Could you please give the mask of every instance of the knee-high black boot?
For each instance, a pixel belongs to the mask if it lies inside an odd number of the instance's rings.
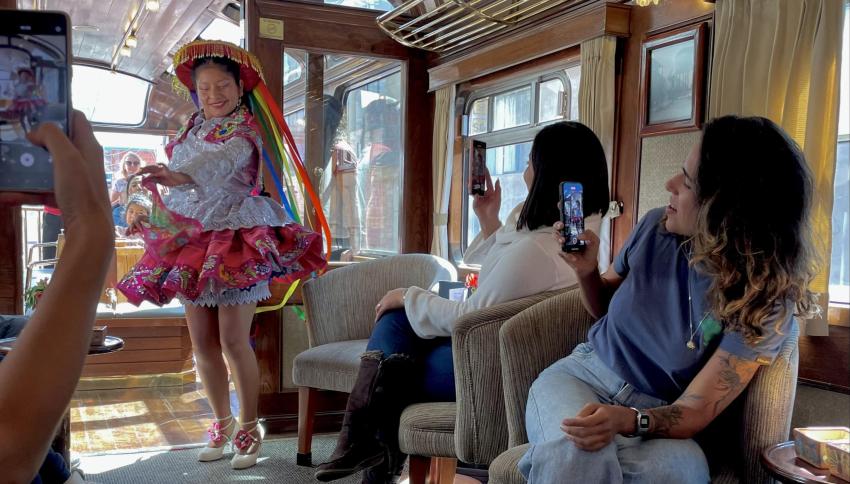
[[[400,474],[407,456],[400,451],[398,438],[400,417],[404,409],[415,400],[416,389],[413,384],[418,380],[415,376],[416,370],[412,358],[403,354],[393,354],[382,362],[380,375],[376,384],[374,402],[378,417],[377,435],[384,447],[386,452],[384,461],[368,469],[364,472],[362,484],[391,484],[395,482],[395,477]]]
[[[386,457],[384,447],[377,438],[377,414],[374,396],[376,384],[380,373],[383,353],[379,351],[368,351],[362,355],[360,367],[355,384],[349,396],[339,437],[336,448],[328,462],[319,465],[314,475],[317,480],[325,482],[342,478],[383,462]]]

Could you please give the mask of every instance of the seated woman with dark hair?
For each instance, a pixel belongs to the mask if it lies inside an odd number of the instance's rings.
[[[531,447],[518,465],[530,484],[560,482],[563,475],[573,482],[709,483],[710,471],[701,447],[692,438],[718,416],[746,387],[760,366],[771,364],[796,323],[793,316],[806,317],[818,308],[808,286],[813,274],[809,220],[813,184],[802,152],[780,128],[766,118],[725,116],[707,123],[701,141],[685,161],[682,170],[666,183],[671,203],[664,209],[651,210],[636,226],[610,270],[600,276],[595,259],[598,238],[591,231],[583,234],[588,251],[563,256],[578,274],[584,305],[593,316],[602,318],[589,330],[588,341],[545,370],[533,384],[528,396],[526,427]]]
[[[559,256],[562,247],[554,240],[552,225],[561,217],[557,207],[561,181],[579,182],[584,186],[586,225],[597,231],[609,200],[606,159],[600,142],[589,128],[576,122],[561,122],[543,128],[535,138],[524,177],[529,192],[525,201],[514,209],[503,226],[498,217],[501,200],[501,188],[498,180],[494,186],[488,174],[486,194],[476,196],[472,206],[483,228],[464,254],[464,261],[482,264],[477,291],[464,302],[443,299],[424,288],[414,287],[395,289],[386,294],[376,306],[376,325],[362,359],[358,377],[349,399],[337,447],[329,462],[319,466],[316,478],[323,481],[334,480],[367,468],[363,482],[374,483],[391,482],[392,476],[400,470],[405,456],[399,453],[397,440],[399,415],[405,406],[416,401],[453,401],[455,397],[451,336],[454,322],[464,314],[500,303],[548,291],[569,287],[577,282],[576,274]]]

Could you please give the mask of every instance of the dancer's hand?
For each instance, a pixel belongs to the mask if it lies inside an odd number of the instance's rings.
[[[192,178],[188,175],[170,170],[166,165],[159,163],[159,164],[146,166],[139,170],[138,175],[146,175],[145,180],[151,179],[156,183],[168,187],[170,187],[194,183],[193,182]]]
[[[375,321],[377,322],[385,312],[396,309],[404,308],[404,296],[408,288],[397,288],[399,289],[394,289],[386,293],[386,294],[375,307],[376,314]]]
[[[150,224],[149,215],[138,215],[130,224],[125,232],[128,236],[133,234],[142,233],[144,228],[149,228]]]

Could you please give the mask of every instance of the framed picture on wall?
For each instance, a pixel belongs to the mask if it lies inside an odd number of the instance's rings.
[[[650,36],[642,43],[641,68],[641,135],[648,135],[700,129],[703,115],[705,73],[706,23],[701,23],[685,28]]]

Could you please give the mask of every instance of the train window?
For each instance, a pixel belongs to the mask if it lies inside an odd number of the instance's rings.
[[[493,130],[500,130],[528,124],[532,121],[532,92],[531,85],[493,96]]]
[[[369,9],[383,11],[388,11],[394,8],[390,1],[386,0],[325,0],[324,3],[328,4]]]
[[[486,164],[494,180],[499,178],[502,190],[502,202],[499,217],[503,222],[511,210],[525,199],[527,191],[522,174],[528,161],[534,136],[543,125],[560,120],[578,119],[578,89],[581,72],[581,65],[573,65],[567,68],[513,82],[509,85],[493,87],[481,92],[473,92],[467,103],[468,138],[487,142]],[[463,248],[480,232],[479,223],[472,210],[472,200],[468,196],[463,215],[464,225]],[[464,196],[468,195],[467,184],[463,183]]]
[[[488,114],[489,108],[489,96],[481,99],[476,100],[473,104],[469,114],[470,126],[469,134],[474,135],[488,132],[488,126],[489,118]]]
[[[539,113],[539,121],[542,122],[558,119],[563,117],[565,108],[567,103],[564,97],[565,91],[565,85],[563,79],[555,78],[541,83],[540,87],[538,107]]]
[[[149,82],[139,78],[105,69],[82,65],[73,65],[72,96],[75,108],[83,112],[90,121],[99,124],[136,126],[141,124],[145,118],[148,94],[151,86]],[[105,85],[109,85],[111,89],[99,89]]]
[[[830,299],[834,302],[846,304],[850,303],[850,49],[844,48],[842,54],[840,86],[839,119],[837,159],[834,183],[834,200],[832,222],[832,249],[830,273]],[[850,5],[845,10],[845,19],[843,35],[844,46],[850,45]]]
[[[286,48],[284,55],[283,76],[285,80],[283,106],[286,121],[307,168],[315,178],[314,182],[331,230],[332,240],[330,249],[332,260],[353,260],[355,256],[374,257],[398,253],[400,249],[403,163],[403,110],[404,94],[400,62],[370,57],[316,53]],[[308,89],[320,89],[322,94],[307,93]],[[302,208],[302,198],[296,193],[296,203]]]

